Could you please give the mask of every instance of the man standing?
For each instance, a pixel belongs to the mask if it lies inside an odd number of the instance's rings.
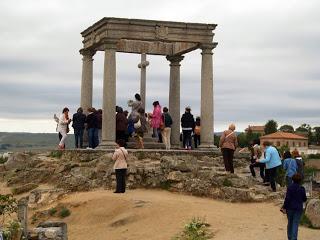
[[[83,148],[83,138],[84,130],[85,126],[86,116],[87,115],[83,114],[83,110],[80,106],[77,111],[73,116],[72,122],[73,120],[72,127],[74,128],[75,144],[75,148]]]
[[[263,159],[257,159],[256,162],[265,163],[266,165],[266,172],[269,178],[269,180],[271,187],[274,192],[276,192],[276,184],[275,180],[277,175],[277,171],[278,167],[282,164],[281,161],[279,154],[276,148],[270,145],[272,144],[266,140],[263,144],[263,145],[265,148],[265,158]]]
[[[188,105],[185,109],[185,113],[182,115],[181,120],[181,124],[183,135],[183,146],[186,150],[187,149],[191,150],[192,142],[192,138],[191,136],[195,126],[195,123],[193,115],[191,113],[191,109]]]

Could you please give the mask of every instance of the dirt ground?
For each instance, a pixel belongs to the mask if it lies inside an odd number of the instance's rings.
[[[53,205],[46,206],[47,209],[57,204],[66,205],[71,211],[71,215],[63,220],[68,224],[68,236],[70,240],[169,240],[182,229],[184,224],[193,217],[204,217],[208,222],[216,240],[246,240],[250,239],[255,240],[281,240],[286,239],[286,217],[280,213],[279,207],[272,203],[230,203],[204,198],[190,196],[159,190],[148,190],[140,189],[138,190],[129,190],[124,194],[115,194],[111,191],[104,190],[100,190],[88,192],[72,193]],[[319,240],[320,230],[316,230],[300,227],[299,230],[299,239],[306,240]],[[10,190],[0,183],[0,194],[8,193]]]
[[[61,203],[75,206],[71,208],[72,215],[65,219],[68,224],[69,239],[74,240],[100,240],[104,239],[117,240],[133,240],[156,239],[161,240],[170,239],[181,230],[184,224],[193,217],[205,217],[215,235],[214,239],[221,240],[232,240],[264,239],[281,240],[286,239],[286,217],[280,213],[279,208],[272,203],[264,203],[236,204],[167,192],[158,190],[130,190],[124,194],[115,194],[110,191],[100,190],[99,191],[71,194],[61,201]],[[314,240],[319,240],[320,231],[306,228],[300,226],[299,239]]]

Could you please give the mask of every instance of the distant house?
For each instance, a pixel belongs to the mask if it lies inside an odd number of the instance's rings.
[[[308,147],[308,138],[295,134],[286,132],[282,132],[281,131],[262,136],[260,139],[261,144],[263,144],[263,142],[267,141],[271,142],[274,146],[279,147],[287,145],[290,149],[291,150],[295,149],[295,148],[301,151],[306,150]]]
[[[247,134],[250,130],[252,133],[256,133],[261,135],[261,136],[265,134],[265,126],[250,126],[249,124],[248,128],[245,129],[245,131]]]

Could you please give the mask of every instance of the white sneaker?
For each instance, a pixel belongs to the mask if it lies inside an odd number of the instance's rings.
[[[85,149],[92,150],[92,148],[88,147]]]

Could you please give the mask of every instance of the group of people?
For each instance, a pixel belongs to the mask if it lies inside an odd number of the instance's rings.
[[[301,216],[303,212],[303,203],[307,200],[305,188],[301,184],[304,177],[303,168],[303,162],[299,152],[295,149],[291,154],[289,150],[283,153],[282,159],[277,149],[268,141],[263,142],[263,149],[260,145],[260,140],[257,139],[250,143],[249,148],[251,155],[251,164],[249,165],[250,171],[253,177],[256,177],[255,168],[259,168],[261,177],[264,185],[271,186],[272,191],[276,192],[276,179],[279,167],[281,167],[285,170],[285,174],[287,189],[285,201],[280,211],[287,215],[288,222],[287,227],[287,235],[289,240],[296,240],[298,235],[298,228]],[[225,169],[227,172],[234,173],[233,160],[234,153],[238,145],[237,138],[235,132],[235,125],[231,124],[228,129],[229,130],[224,131],[220,139],[219,147],[221,148],[224,161]]]

